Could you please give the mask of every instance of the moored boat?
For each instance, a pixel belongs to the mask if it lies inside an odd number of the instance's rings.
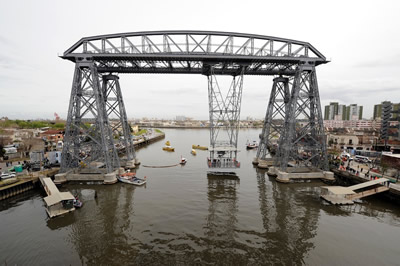
[[[162,149],[166,151],[174,152],[174,148],[170,146],[164,146]]]
[[[181,157],[180,165],[181,164],[182,165],[186,164],[187,160],[186,158]]]
[[[192,149],[209,150],[208,149],[208,147],[197,145],[192,145]]]
[[[197,154],[195,149],[192,149],[191,152],[192,155],[196,155]]]
[[[258,142],[256,141],[251,142],[253,143],[247,142],[246,147],[246,149],[254,149],[258,147]]]
[[[73,206],[76,208],[81,208],[83,204],[76,196],[73,202]]]
[[[171,146],[170,141],[166,141],[165,146],[161,148],[166,151],[174,152],[174,148]]]
[[[121,182],[138,186],[144,185],[146,182],[146,176],[142,179],[135,176],[133,177],[128,177],[120,175],[121,176],[117,176],[117,179]]]

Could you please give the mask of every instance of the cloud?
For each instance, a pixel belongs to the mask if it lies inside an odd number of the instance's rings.
[[[9,56],[2,54],[0,54],[0,68],[9,69],[14,69],[19,65],[20,61],[14,57]]]
[[[377,68],[388,67],[392,67],[394,66],[399,67],[400,55],[400,54],[394,54],[396,55],[392,55],[385,57],[377,58],[375,59],[357,63],[353,65],[355,67],[360,68],[358,67],[365,68]]]
[[[12,46],[13,44],[10,40],[2,36],[0,36],[0,44],[6,45],[8,46]]]

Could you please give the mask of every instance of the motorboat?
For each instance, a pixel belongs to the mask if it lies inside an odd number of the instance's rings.
[[[197,154],[195,149],[192,149],[191,152],[192,155],[196,155]]]
[[[123,177],[126,178],[132,178],[136,176],[136,173],[134,172],[130,172],[128,169],[128,171],[120,175]]]
[[[146,176],[142,179],[135,176],[131,177],[127,176],[123,176],[121,175],[116,178],[121,182],[138,186],[144,185],[146,182]]]
[[[246,149],[254,149],[258,147],[258,142],[256,141],[251,142],[253,143],[247,142],[246,147]]]
[[[171,146],[170,141],[166,141],[165,146],[161,148],[163,149],[163,150],[171,152],[174,152],[174,148]]]
[[[75,200],[73,200],[73,206],[76,208],[81,208],[83,204],[76,196]]]
[[[181,158],[180,164],[183,165],[187,163],[187,159],[182,157]]]
[[[162,149],[166,151],[174,152],[174,148],[170,146],[164,146]]]
[[[192,149],[209,150],[208,149],[208,147],[197,145],[192,145]]]

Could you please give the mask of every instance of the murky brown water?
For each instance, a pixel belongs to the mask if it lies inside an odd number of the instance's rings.
[[[182,155],[188,159],[187,165],[161,169],[140,167],[137,172],[139,176],[147,176],[148,182],[145,187],[135,187],[124,184],[106,185],[69,184],[65,188],[79,195],[84,204],[83,208],[65,216],[49,220],[45,211],[42,196],[38,190],[8,201],[0,202],[0,263],[24,265],[183,265],[294,265],[298,264],[317,265],[398,265],[400,260],[400,208],[378,198],[367,199],[356,205],[338,207],[328,205],[319,199],[319,182],[284,184],[277,183],[263,172],[257,170],[250,164],[257,151],[244,149],[246,140],[256,140],[260,130],[240,130],[240,155],[241,167],[238,180],[210,179],[206,177],[206,151],[198,151],[196,157],[190,154],[192,144],[208,145],[208,130],[165,130],[167,136],[165,141],[158,142],[138,151],[137,155],[144,165],[164,165],[177,163]],[[160,150],[166,140],[170,140],[176,151],[171,153]]]

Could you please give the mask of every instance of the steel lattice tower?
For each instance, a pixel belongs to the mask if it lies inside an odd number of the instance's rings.
[[[260,138],[260,141],[256,157],[258,159],[265,160],[271,149],[276,149],[272,146],[275,144],[278,144],[278,140],[282,133],[284,129],[284,120],[287,112],[287,108],[290,95],[289,88],[289,78],[283,77],[277,77],[273,79],[273,84],[268,105],[263,128]]]
[[[279,168],[284,171],[287,169],[289,162],[295,164],[295,166],[308,166],[328,170],[328,163],[326,151],[326,137],[324,132],[323,121],[320,102],[315,66],[310,66],[302,65],[297,68],[293,81],[292,89],[285,119],[285,129],[280,138],[278,152],[276,157]]]
[[[218,172],[223,172],[222,168],[238,168],[240,165],[237,160],[237,152],[238,136],[241,104],[243,84],[243,68],[239,73],[239,75],[233,77],[230,87],[225,97],[222,94],[212,67],[208,76],[209,117],[210,121],[210,157],[208,160],[208,164],[209,168],[214,168]],[[227,137],[222,136],[221,137],[222,131],[225,131]]]
[[[104,163],[107,173],[110,173],[119,168],[119,160],[113,139],[113,136],[107,113],[107,109],[106,105],[107,99],[105,93],[100,84],[101,75],[98,74],[96,66],[92,63],[77,63],[75,67],[74,79],[72,87],[66,127],[60,172],[63,173],[78,167],[85,168],[96,168]],[[99,162],[100,164],[96,165],[92,162]]]
[[[107,113],[107,117],[116,116],[116,122],[111,123],[111,127],[115,141],[116,146],[122,150],[124,150],[126,154],[126,158],[128,161],[132,160],[136,157],[129,125],[121,90],[119,82],[119,77],[115,75],[103,75],[102,77],[103,81],[102,86],[103,92],[105,96]]]

